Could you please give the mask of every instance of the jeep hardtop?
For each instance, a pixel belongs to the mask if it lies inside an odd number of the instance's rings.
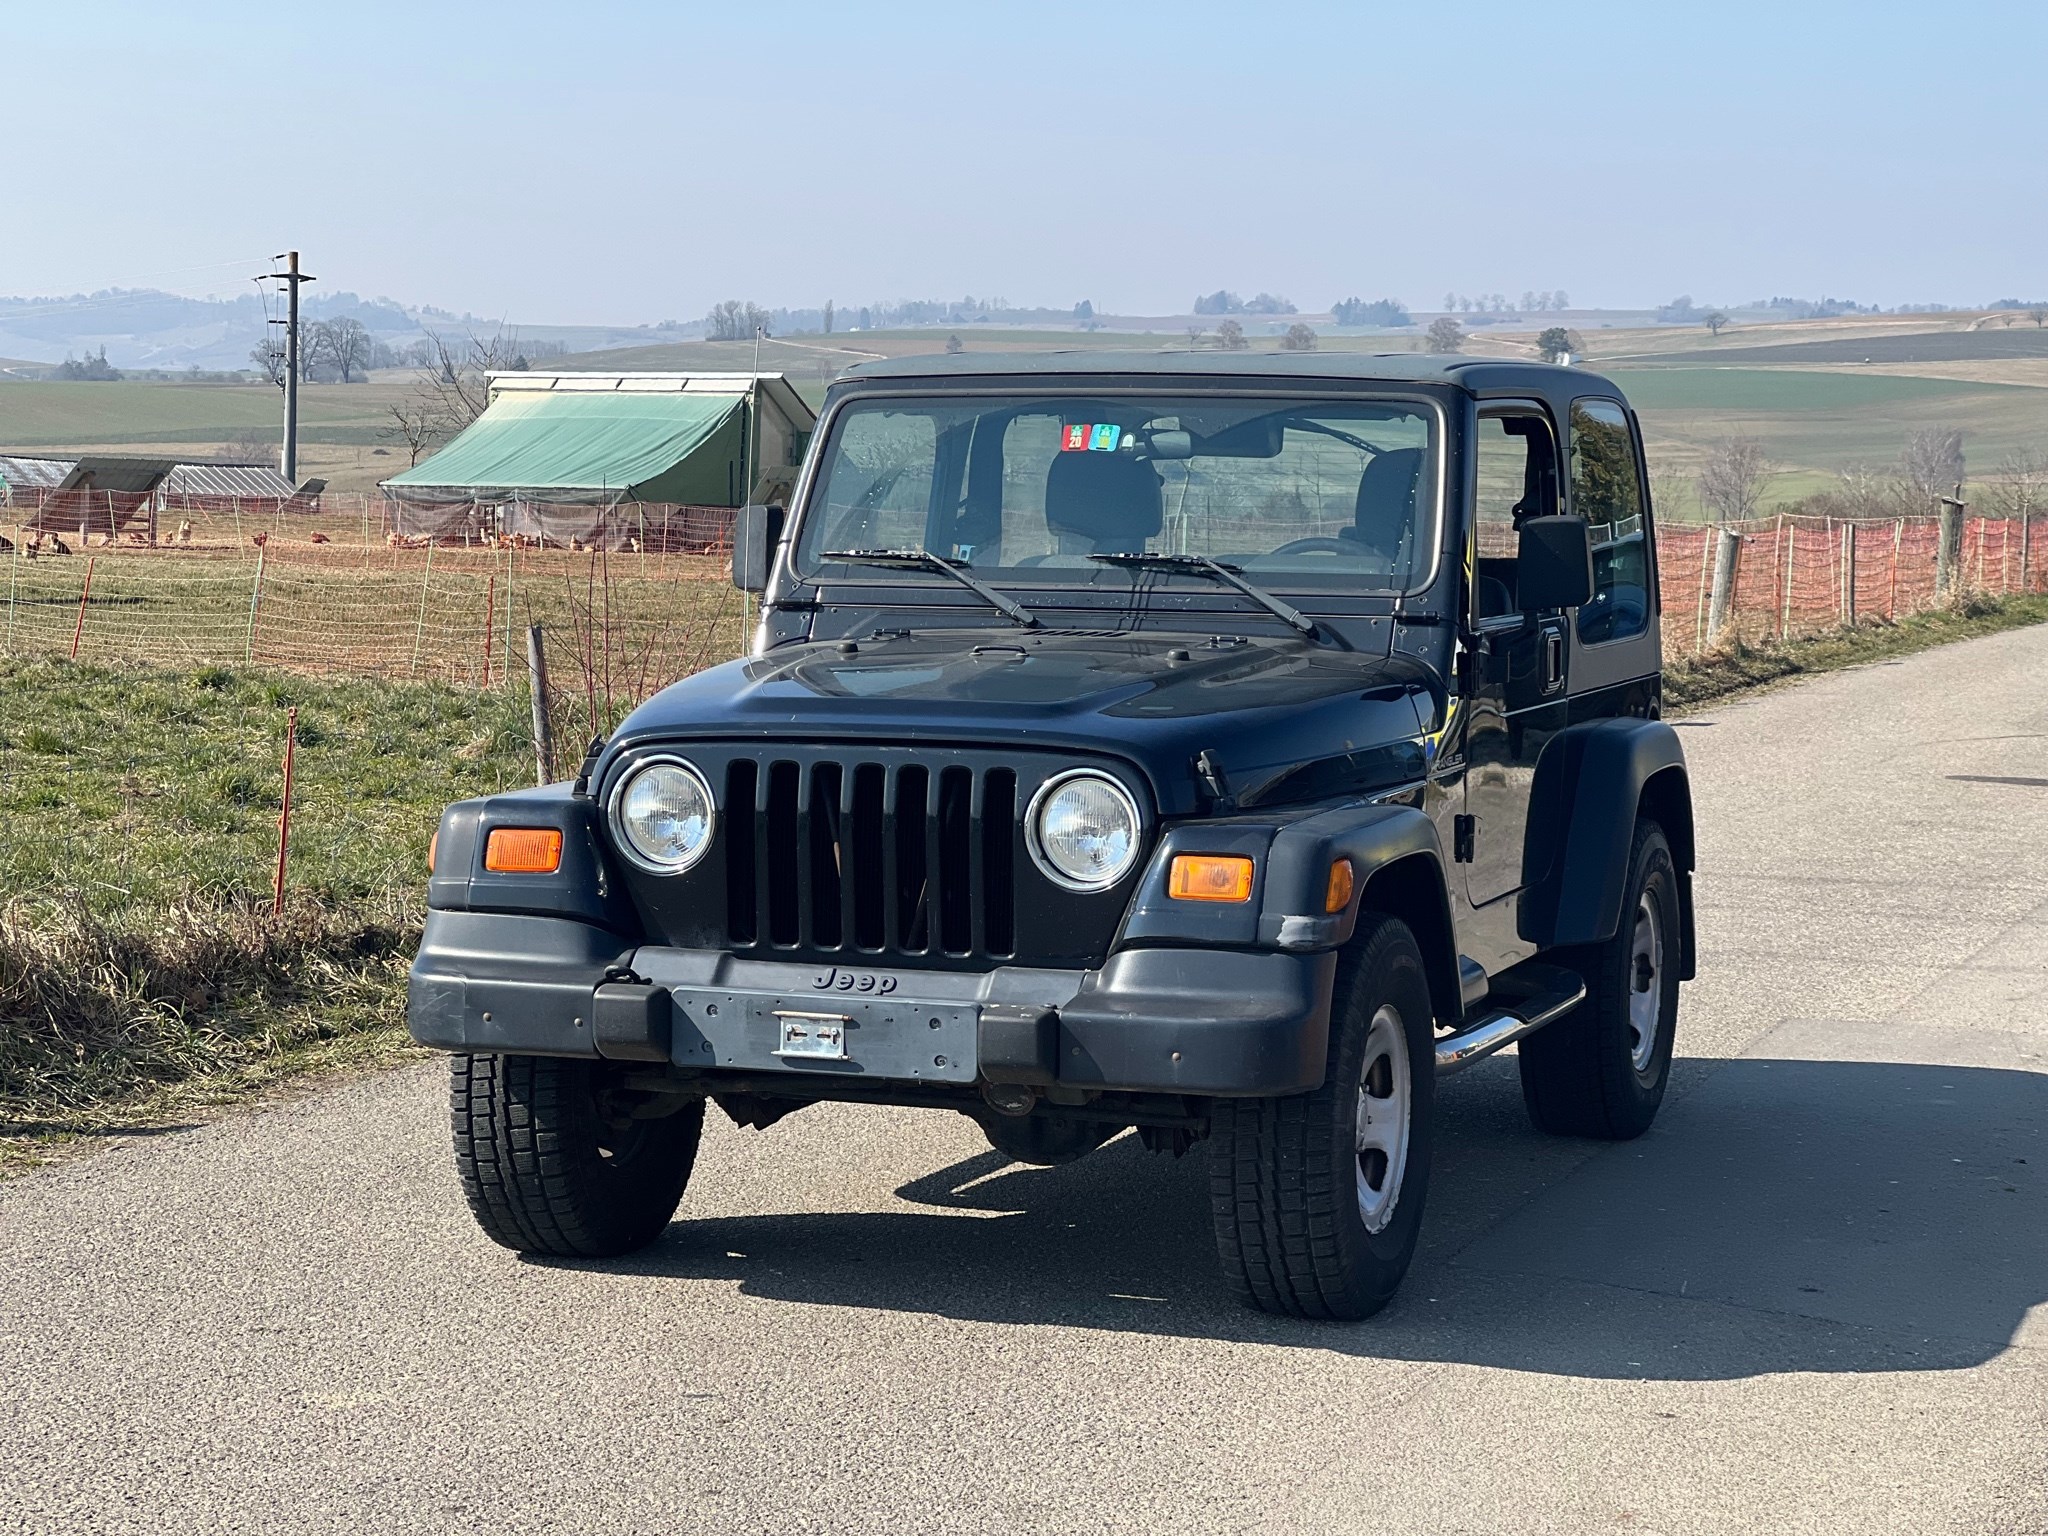
[[[455,1156],[469,1206],[492,1239],[528,1254],[614,1256],[653,1241],[673,1217],[691,1173],[707,1101],[758,1129],[820,1100],[918,1106],[966,1113],[1012,1159],[1057,1164],[1131,1129],[1154,1151],[1205,1147],[1222,1273],[1244,1299],[1279,1313],[1357,1319],[1387,1302],[1415,1252],[1436,1134],[1436,1081],[1514,1043],[1527,1111],[1547,1133],[1625,1139],[1648,1128],[1667,1085],[1680,990],[1693,971],[1693,822],[1683,753],[1661,713],[1656,541],[1637,421],[1614,384],[1580,368],[1419,355],[1072,352],[908,358],[856,366],[834,383],[787,505],[743,508],[735,528],[734,580],[761,601],[749,654],[676,683],[628,716],[570,783],[456,803],[442,816],[408,1015],[416,1039],[451,1052]]]

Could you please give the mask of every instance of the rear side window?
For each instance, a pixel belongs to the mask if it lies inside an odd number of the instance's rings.
[[[1578,611],[1577,630],[1581,643],[1594,644],[1637,636],[1647,630],[1650,607],[1649,539],[1633,432],[1626,412],[1617,401],[1589,397],[1572,403],[1570,429],[1571,511],[1589,523],[1595,576],[1594,597]]]

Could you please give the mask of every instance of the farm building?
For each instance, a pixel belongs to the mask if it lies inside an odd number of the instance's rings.
[[[487,408],[479,418],[431,458],[383,483],[399,536],[447,541],[511,537],[588,547],[701,548],[721,541],[755,485],[798,463],[816,417],[783,375],[748,373],[499,373],[490,375]]]
[[[119,455],[86,455],[73,460],[0,455],[0,501],[24,528],[56,534],[116,538],[125,535],[154,544],[159,521],[168,514],[235,511],[243,515],[266,516],[286,511],[316,511],[326,482],[312,479],[296,487],[272,466],[239,462],[187,461]]]

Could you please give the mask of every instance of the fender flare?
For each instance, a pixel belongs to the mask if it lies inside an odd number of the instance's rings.
[[[1662,721],[1621,717],[1565,728],[1544,747],[1535,770],[1524,856],[1524,891],[1518,925],[1521,938],[1546,948],[1601,943],[1615,935],[1621,920],[1629,853],[1637,819],[1646,813],[1660,822],[1670,842],[1680,884],[1682,976],[1690,980],[1696,967],[1691,879],[1695,864],[1694,826],[1688,772],[1677,732]]]
[[[1182,823],[1162,835],[1114,946],[1180,944],[1307,952],[1335,949],[1350,942],[1363,906],[1389,911],[1407,921],[1422,948],[1434,1005],[1443,1019],[1454,1022],[1462,1013],[1456,944],[1441,842],[1432,818],[1411,804],[1355,802],[1293,816],[1271,815]],[[1236,854],[1254,858],[1256,870],[1252,899],[1242,905],[1175,900],[1166,894],[1169,866],[1177,853]],[[1333,914],[1326,910],[1331,864],[1341,858],[1352,862],[1354,888],[1345,908]]]

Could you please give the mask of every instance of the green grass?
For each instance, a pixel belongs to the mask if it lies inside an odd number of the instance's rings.
[[[319,681],[214,666],[174,673],[0,657],[0,923],[0,1166],[30,1159],[56,1140],[104,1133],[315,1066],[403,1050],[403,978],[423,910],[425,844],[446,801],[527,782],[531,770],[520,698],[441,687]],[[271,918],[285,708],[300,709],[287,913]]]
[[[282,410],[280,392],[266,385],[219,385],[125,381],[103,382],[15,381],[0,383],[0,449],[50,450],[107,445],[211,445],[227,442],[248,431],[279,433]],[[310,443],[375,446],[386,442],[390,423],[386,407],[410,392],[410,380],[399,374],[362,384],[301,386],[301,440]]]

